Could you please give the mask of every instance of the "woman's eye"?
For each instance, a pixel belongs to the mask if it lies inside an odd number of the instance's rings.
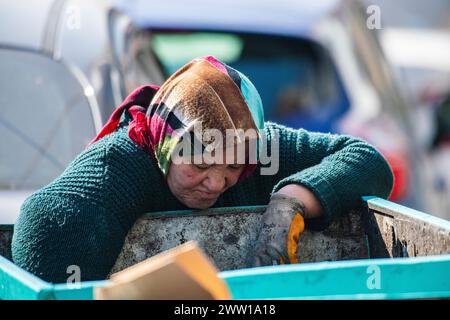
[[[204,170],[210,167],[209,165],[205,164],[199,164],[194,166],[197,166],[195,167],[201,170]]]
[[[230,165],[229,167],[233,170],[238,170],[243,166],[239,165]]]

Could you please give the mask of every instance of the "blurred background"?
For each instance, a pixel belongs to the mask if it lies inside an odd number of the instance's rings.
[[[0,224],[14,223],[21,204],[30,193],[55,179],[97,133],[115,108],[137,86],[150,83],[161,84],[171,73],[194,57],[213,55],[246,74],[258,88],[264,104],[266,120],[278,122],[295,128],[354,135],[365,139],[377,147],[391,165],[395,176],[395,185],[390,200],[450,220],[450,2],[446,0],[393,0],[389,1],[343,0],[218,1],[86,0],[0,0]]]

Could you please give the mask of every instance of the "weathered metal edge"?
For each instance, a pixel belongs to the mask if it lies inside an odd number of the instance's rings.
[[[257,206],[241,206],[229,207],[209,208],[206,210],[186,210],[172,211],[152,212],[143,214],[140,218],[144,218],[151,219],[168,217],[179,216],[204,216],[219,215],[230,214],[236,211],[238,211],[242,213],[246,213],[263,212],[267,205],[259,205]]]
[[[431,224],[440,229],[450,232],[450,221],[445,220],[435,216],[410,208],[401,205],[378,197],[367,196],[362,199],[367,202],[368,208],[375,211],[391,216],[399,217],[402,216],[406,217],[406,218],[419,220],[426,223]]]

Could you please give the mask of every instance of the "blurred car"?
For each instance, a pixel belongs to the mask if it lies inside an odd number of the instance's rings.
[[[1,1],[0,8],[0,85],[1,90],[0,99],[1,112],[0,117],[0,149],[2,155],[0,159],[0,224],[13,224],[18,214],[20,206],[28,194],[55,179],[97,133],[115,108],[132,89],[144,83],[161,83],[163,79],[159,68],[152,65],[154,61],[148,46],[142,44],[140,33],[126,16],[102,1],[76,0]]]
[[[2,27],[0,31],[0,44],[28,48],[44,52],[57,60],[68,61],[77,66],[91,86],[100,109],[100,115],[102,122],[106,121],[116,106],[120,104],[125,96],[138,86],[147,82],[161,83],[163,78],[151,52],[142,40],[141,32],[133,26],[128,17],[110,5],[110,1],[68,0],[8,0],[1,3],[0,17],[2,22]]]
[[[394,28],[415,29],[442,29],[450,27],[450,2],[447,0],[430,0],[426,1],[420,0],[359,0],[367,6],[374,5],[378,6],[381,13],[382,26],[382,30]]]
[[[414,127],[424,148],[429,148],[433,144],[434,136],[438,130],[437,126],[439,122],[435,121],[436,107],[450,92],[450,30],[423,29],[386,28],[381,33],[381,42],[387,58],[393,67],[402,92],[409,103],[409,113],[416,119],[421,119],[420,124]]]
[[[66,166],[87,144],[100,128],[99,109],[93,95],[92,88],[84,81],[76,67],[53,59],[44,53],[24,48],[0,46],[0,87],[2,91],[0,95],[1,112],[0,117],[0,149],[2,155],[0,161],[0,224],[14,223],[23,200],[34,190],[48,183],[63,171]]]
[[[246,74],[259,90],[263,101],[266,120],[271,120],[297,128],[302,127],[308,130],[348,134],[364,138],[376,146],[390,163],[395,175],[395,185],[391,199],[421,210],[420,170],[416,166],[415,159],[418,152],[404,101],[399,94],[378,42],[377,30],[369,30],[366,25],[366,14],[356,1],[327,0],[314,2],[302,0],[266,1],[216,1],[212,4],[205,0],[190,2],[172,0],[164,1],[135,1],[115,1],[115,5],[130,16],[135,25],[147,31],[148,44],[160,61],[166,76],[191,59],[203,55],[213,55]]]
[[[405,98],[409,101],[409,113],[415,121],[415,127],[417,141],[426,151],[420,161],[427,178],[424,186],[426,197],[426,207],[429,211],[436,215],[450,220],[450,68],[450,31],[441,29],[423,29],[385,28],[381,34],[381,42],[388,58],[392,65]]]

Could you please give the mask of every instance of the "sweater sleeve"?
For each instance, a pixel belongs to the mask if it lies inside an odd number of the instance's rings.
[[[278,161],[278,169],[273,175],[263,175],[259,170],[253,174],[243,186],[247,189],[247,194],[264,201],[268,200],[268,191],[276,192],[288,184],[297,184],[305,186],[314,193],[324,208],[323,218],[307,220],[306,226],[311,229],[321,230],[327,227],[334,218],[361,204],[361,196],[372,195],[386,198],[390,195],[393,184],[393,174],[388,164],[381,154],[372,146],[363,140],[351,136],[311,132],[301,129],[296,130],[273,123],[267,122],[265,128],[265,132],[269,156],[272,166],[274,161]],[[258,194],[253,193],[250,188],[259,190]]]
[[[80,281],[105,279],[114,264],[123,244],[126,234],[117,219],[102,207],[78,196],[65,197],[61,195],[42,192],[38,192],[27,199],[22,206],[20,215],[15,227],[12,245],[13,263],[47,281],[55,283],[67,282],[74,270],[79,270]]]
[[[12,248],[13,260],[19,266],[48,281],[55,282],[65,282],[71,274],[67,274],[69,265],[80,267],[82,281],[105,279],[116,261],[125,240],[128,231],[141,214],[163,206],[168,203],[163,186],[163,180],[149,156],[129,139],[126,126],[122,126],[115,132],[102,138],[75,158],[62,174],[48,185],[31,195],[23,204],[13,235]]]
[[[12,243],[12,255],[14,263],[28,271],[50,282],[66,282],[70,275],[70,266],[79,267],[81,281],[105,279],[119,254],[128,230],[128,225],[123,218],[129,211],[124,209],[121,216],[108,205],[110,198],[116,199],[120,191],[109,187],[112,173],[107,165],[109,148],[115,136],[111,135],[98,142],[78,155],[61,175],[48,185],[34,193],[22,204],[19,218],[15,225]]]

